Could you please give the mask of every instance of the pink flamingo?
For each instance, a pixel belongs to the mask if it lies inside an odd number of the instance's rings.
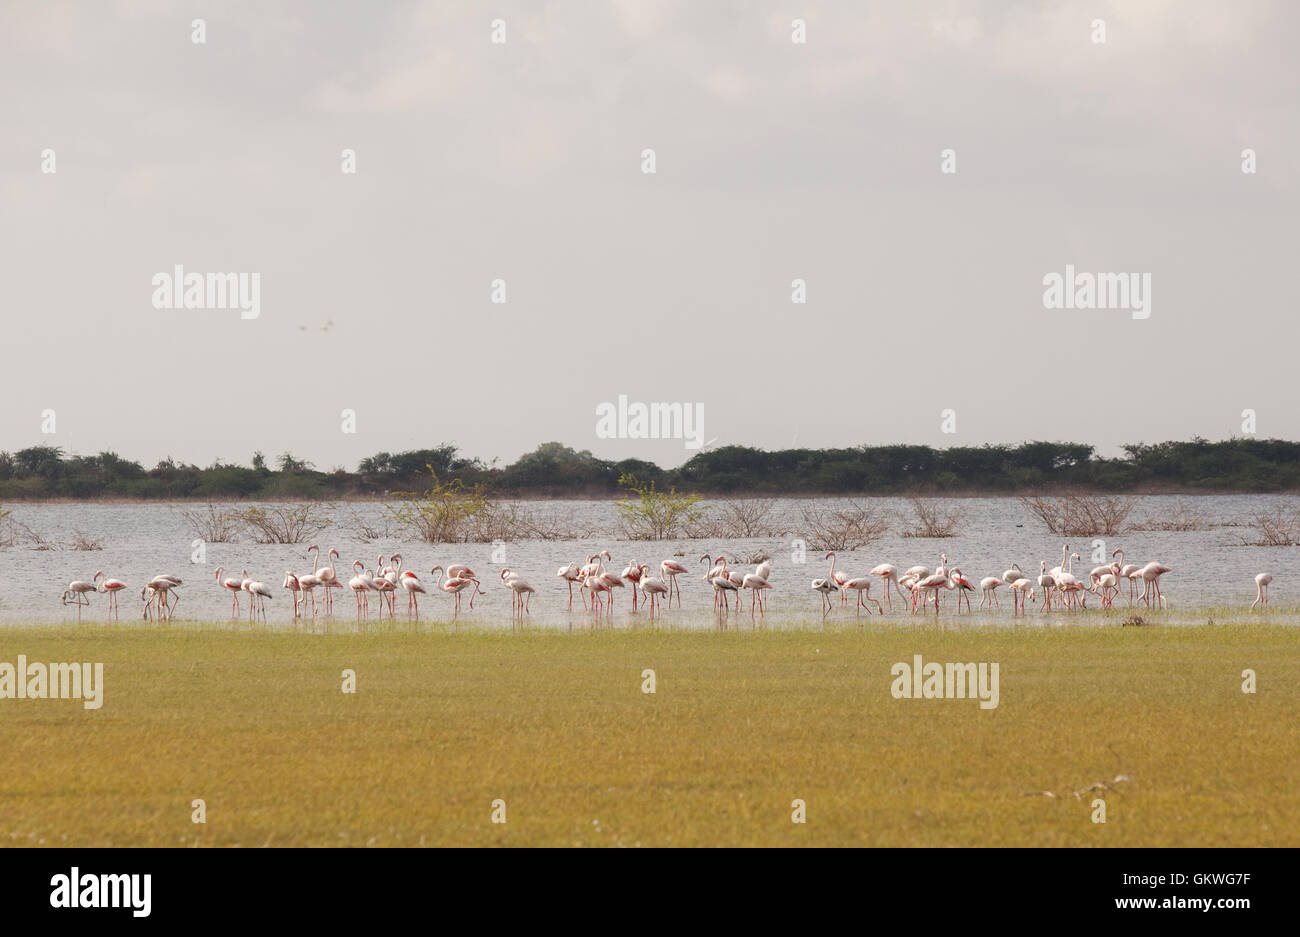
[[[828,575],[831,581],[835,583],[841,590],[842,604],[847,604],[847,591],[844,586],[849,577],[845,574],[836,572],[836,568],[837,557],[834,551],[826,552],[824,559],[831,559],[830,571]]]
[[[80,622],[81,608],[89,605],[88,593],[97,591],[95,583],[75,579],[62,594],[61,601],[65,606],[71,604],[76,605],[78,609],[78,622]]]
[[[1172,571],[1172,568],[1153,560],[1140,570],[1140,574],[1145,584],[1143,600],[1150,606],[1152,595],[1154,595],[1158,608],[1167,608],[1167,602],[1159,587],[1160,576]]]
[[[634,612],[637,607],[637,590],[641,575],[641,565],[633,561],[622,571],[622,578],[632,583],[632,598]]]
[[[430,573],[439,573],[436,585],[444,592],[453,595],[455,599],[454,612],[458,615],[461,605],[461,592],[473,583],[475,589],[471,591],[470,606],[472,610],[474,597],[482,592],[479,588],[479,582],[476,578],[468,577],[452,577],[444,580],[445,571],[439,564],[430,569]]]
[[[980,588],[982,595],[981,608],[985,607],[986,603],[992,608],[995,602],[1000,609],[1000,602],[997,602],[996,589],[1005,584],[1005,580],[995,577],[986,577],[980,580]]]
[[[368,616],[368,593],[375,590],[373,578],[365,568],[363,562],[359,560],[352,564],[355,575],[348,581],[348,587],[354,592],[358,619],[363,615],[363,609]]]
[[[566,566],[558,569],[557,576],[563,579],[567,582],[569,591],[569,602],[568,607],[571,612],[572,607],[573,589],[574,582],[581,583],[583,580],[580,574],[579,568],[575,563],[571,563]],[[586,607],[586,600],[585,595],[583,596],[584,608]]]
[[[242,580],[234,578],[221,578],[225,567],[218,566],[215,571],[214,577],[224,588],[232,593],[232,618],[238,615],[240,611],[239,594],[242,590]]]
[[[657,600],[660,595],[669,594],[670,586],[661,579],[653,578],[648,575],[648,567],[643,564],[640,568],[641,575],[638,579],[639,586],[644,596],[649,599],[652,618],[657,606]]]
[[[117,617],[118,607],[117,593],[128,587],[126,583],[116,578],[105,578],[103,582],[99,583],[98,591],[108,595],[108,610],[110,618]],[[98,581],[105,574],[101,571],[97,571],[92,581]]]
[[[674,591],[677,595],[680,606],[680,588],[676,581],[678,575],[688,572],[685,566],[673,560],[663,560],[660,565],[661,576],[669,586],[668,601],[670,605]]]
[[[536,590],[525,580],[513,573],[509,568],[502,569],[501,576],[503,582],[512,592],[512,613],[517,606],[522,614],[530,614],[528,606],[531,596]]]
[[[294,607],[293,610],[293,618],[299,617],[299,602],[301,593],[301,589],[297,576],[290,571],[286,571],[284,582],[282,588],[290,591],[293,598]]]
[[[892,583],[901,596],[906,598],[898,582],[899,574],[898,566],[886,563],[875,566],[868,574],[872,576],[880,576],[882,580],[882,590],[886,593],[888,606],[892,609],[892,593],[888,585]]]
[[[753,613],[756,599],[760,611],[765,612],[765,607],[762,592],[772,588],[770,583],[756,572],[744,575],[741,579],[741,588],[752,590],[751,601],[751,616]]]
[[[939,610],[939,590],[947,588],[948,578],[947,573],[941,574],[936,572],[918,580],[914,587],[915,592],[921,596],[921,606],[923,610],[929,599],[925,597],[925,592],[933,595],[934,606],[937,614]]]
[[[1013,615],[1016,611],[1024,615],[1026,596],[1030,599],[1036,598],[1031,579],[1023,577],[1007,584],[1013,591],[1013,601],[1015,608]]]
[[[962,599],[966,602],[967,611],[971,611],[969,594],[974,591],[974,587],[964,575],[959,568],[954,568],[951,573],[946,588],[958,590],[957,599],[957,610],[960,614]]]
[[[315,574],[324,588],[324,602],[327,614],[332,613],[332,598],[330,590],[339,586],[334,561],[339,555],[338,551],[332,547],[328,552],[329,567],[319,567],[319,546],[313,545],[308,548],[307,552],[317,551],[317,560]]]

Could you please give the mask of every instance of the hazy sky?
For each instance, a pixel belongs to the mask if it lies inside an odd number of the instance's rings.
[[[596,406],[619,399],[703,404],[705,439],[770,448],[915,442],[946,446],[1061,438],[1100,445],[1240,433],[1242,409],[1256,409],[1260,436],[1300,437],[1295,268],[1300,160],[1300,7],[1290,2],[992,2],[874,3],[498,2],[489,3],[32,2],[0,6],[0,267],[5,314],[0,450],[44,443],[87,455],[107,448],[139,460],[248,461],[254,448],[352,468],[363,455],[453,441],[469,454],[508,461],[552,438],[610,459],[635,456],[674,466],[692,454],[678,441],[597,438]],[[1119,310],[1044,309],[1043,277],[1072,263],[1080,271],[1150,273],[1151,318]],[[188,271],[260,273],[262,312],[154,308],[152,278],[179,263]],[[791,303],[793,279],[807,280],[807,304]],[[943,149],[956,150],[956,174],[940,172]],[[508,302],[491,303],[493,279],[505,279]],[[355,149],[357,173],[341,172],[342,149]],[[206,19],[206,44],[192,43],[193,18]],[[793,19],[806,20],[807,43],[791,42]],[[490,42],[494,18],[506,20],[506,43]],[[1257,152],[1257,173],[1241,172],[1245,148]],[[643,149],[655,149],[656,174],[642,173]],[[956,434],[941,432],[943,410],[955,410]],[[55,433],[42,434],[42,411],[55,410]],[[343,432],[342,410],[356,411],[356,433]],[[1093,42],[1093,20],[1105,19],[1106,43]],[[57,172],[41,172],[45,149],[54,149]]]

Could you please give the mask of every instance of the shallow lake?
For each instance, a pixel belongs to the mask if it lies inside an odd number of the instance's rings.
[[[589,620],[576,593],[570,614],[568,585],[556,575],[557,568],[607,548],[614,558],[607,566],[618,572],[635,559],[656,570],[661,559],[676,559],[691,571],[679,577],[683,606],[663,611],[663,622],[705,626],[713,621],[713,589],[703,581],[703,554],[724,554],[745,572],[752,553],[767,552],[773,566],[765,620],[770,626],[820,620],[820,596],[809,589],[812,578],[825,576],[829,565],[810,545],[801,557],[796,540],[811,540],[802,512],[809,507],[825,510],[844,504],[837,499],[775,500],[766,526],[788,534],[740,539],[684,539],[650,542],[625,540],[612,501],[547,501],[522,503],[522,508],[592,535],[583,539],[430,545],[392,533],[368,543],[358,532],[362,525],[384,529],[383,505],[369,502],[333,504],[327,509],[334,522],[308,541],[340,550],[339,579],[346,584],[357,558],[373,569],[380,554],[403,553],[405,567],[418,572],[430,594],[421,600],[421,620],[447,620],[451,614],[451,597],[434,590],[430,567],[464,562],[477,572],[484,591],[470,611],[466,592],[459,621],[510,628],[511,596],[498,579],[501,566],[510,566],[536,589],[527,623],[562,627]],[[185,513],[206,511],[205,504],[65,503],[9,506],[18,542],[0,549],[0,621],[17,624],[75,620],[76,608],[62,606],[59,596],[72,579],[90,579],[98,569],[133,586],[120,594],[121,622],[140,621],[139,587],[152,576],[167,573],[184,579],[175,619],[217,621],[230,617],[230,595],[212,577],[218,565],[237,578],[243,569],[275,590],[266,612],[270,626],[292,626],[290,594],[281,588],[285,571],[311,572],[306,545],[259,545],[243,534],[233,543],[199,543]],[[1299,555],[1293,547],[1239,546],[1239,538],[1253,539],[1249,519],[1281,500],[1276,496],[1140,497],[1131,524],[1189,509],[1215,526],[1193,531],[1134,530],[1096,545],[1091,537],[1070,543],[1076,575],[1085,580],[1097,553],[1123,548],[1130,563],[1158,560],[1174,569],[1161,580],[1172,614],[1223,605],[1245,610],[1255,596],[1254,575],[1265,570],[1275,576],[1271,597],[1279,612],[1295,609],[1290,593],[1291,570]],[[907,500],[882,498],[859,501],[898,518],[884,537],[864,548],[839,553],[838,569],[861,576],[878,563],[936,566],[942,553],[974,583],[1018,563],[1027,574],[1036,577],[1040,559],[1052,567],[1061,561],[1063,538],[1052,534],[1017,498],[944,498],[943,506],[961,512],[955,537],[910,539],[899,534],[913,519]],[[333,622],[340,628],[356,621],[355,600],[347,589],[335,591]],[[615,590],[612,624],[647,621],[644,613],[632,618],[630,589]],[[95,594],[81,614],[91,621],[105,618],[105,596]],[[987,618],[1012,620],[1009,590],[998,590],[1001,606]],[[102,542],[102,550],[83,551],[69,546],[78,533]],[[836,604],[831,618],[856,618],[852,595],[847,606]],[[896,594],[891,619],[912,620]],[[750,624],[750,596],[744,593],[739,620]],[[397,621],[406,622],[406,596],[398,592]],[[941,616],[955,615],[952,595],[944,603]],[[1127,606],[1127,584],[1115,604],[1117,611]],[[1041,604],[1029,606],[1029,617],[1044,614]],[[1089,616],[1100,601],[1089,595]],[[878,581],[871,595],[884,600]],[[31,533],[52,548],[39,549]],[[378,618],[372,598],[369,622]]]

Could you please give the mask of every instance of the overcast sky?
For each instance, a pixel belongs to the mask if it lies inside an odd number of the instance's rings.
[[[1300,8],[1290,2],[933,2],[863,3],[509,2],[477,3],[47,2],[0,6],[0,252],[5,318],[0,450],[45,443],[87,455],[107,448],[139,460],[248,461],[255,448],[351,469],[365,455],[454,441],[466,454],[509,461],[546,440],[675,466],[693,454],[678,440],[598,439],[596,407],[619,398],[703,404],[703,438],[771,448],[916,442],[944,446],[1054,438],[1092,443],[1109,453],[1125,442],[1240,434],[1243,409],[1256,409],[1259,435],[1300,438],[1296,287]],[[179,263],[188,271],[260,273],[261,316],[242,320],[237,310],[154,309],[152,278]],[[1044,309],[1044,275],[1077,270],[1151,274],[1150,318],[1119,310]],[[807,280],[807,304],[791,303],[793,279]],[[943,149],[956,150],[956,174],[940,172]],[[491,303],[493,279],[506,280],[507,303]],[[355,149],[357,173],[341,172],[342,149]],[[490,42],[494,18],[506,20],[506,43]],[[805,19],[807,43],[791,42],[793,19]],[[1241,172],[1245,148],[1257,152],[1257,173]],[[196,17],[206,19],[206,44],[191,41]],[[655,149],[656,173],[642,173],[643,149]],[[45,149],[55,150],[56,173],[41,172]],[[1093,20],[1105,19],[1106,43],[1093,42]],[[355,433],[343,432],[342,410],[356,411]],[[55,411],[55,433],[41,433],[44,410]],[[941,431],[945,409],[955,410],[955,434]]]

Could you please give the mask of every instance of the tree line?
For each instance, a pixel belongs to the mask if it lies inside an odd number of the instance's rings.
[[[354,472],[340,467],[323,471],[287,452],[269,461],[260,451],[248,466],[216,462],[204,468],[167,458],[150,468],[107,451],[92,455],[69,455],[57,446],[40,446],[0,454],[0,500],[125,498],[130,499],[318,499],[378,497],[427,488],[430,469],[439,479],[483,486],[499,496],[539,497],[598,496],[620,493],[619,478],[631,475],[662,490],[676,489],[707,495],[1019,494],[1057,490],[1136,493],[1169,491],[1272,492],[1300,490],[1300,442],[1238,438],[1216,442],[1198,439],[1127,445],[1119,457],[1106,458],[1084,443],[1044,442],[938,449],[921,445],[860,446],[840,449],[792,449],[769,451],[740,445],[700,451],[680,467],[666,469],[642,459],[606,460],[555,442],[544,443],[505,467],[462,455],[454,444],[396,453],[381,452],[362,460]]]

